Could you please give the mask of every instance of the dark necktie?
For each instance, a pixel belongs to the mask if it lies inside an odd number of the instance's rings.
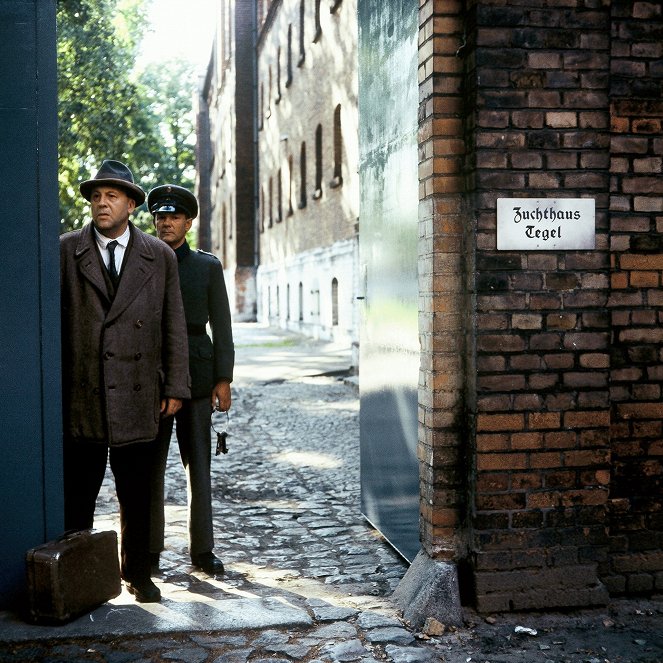
[[[115,240],[111,240],[107,245],[107,248],[109,252],[109,264],[108,269],[111,280],[114,286],[116,286],[119,280],[119,276],[116,268],[114,252],[119,243]]]

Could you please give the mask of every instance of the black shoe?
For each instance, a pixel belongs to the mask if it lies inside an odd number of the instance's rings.
[[[221,560],[216,557],[213,552],[208,552],[192,557],[192,564],[197,568],[203,571],[209,575],[219,575],[224,573],[224,566]]]
[[[155,575],[159,573],[160,567],[160,553],[150,553],[149,557],[150,559],[150,568],[151,574]]]
[[[138,583],[125,582],[128,592],[135,596],[137,602],[146,603],[155,603],[160,601],[161,597],[161,593],[158,587],[149,579]]]

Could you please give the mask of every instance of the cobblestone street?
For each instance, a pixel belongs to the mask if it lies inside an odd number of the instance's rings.
[[[0,663],[55,662],[141,663],[169,661],[188,663],[329,663],[350,661],[408,663],[443,662],[452,663],[608,663],[662,662],[663,603],[655,601],[615,603],[609,610],[577,612],[572,615],[515,615],[484,618],[466,610],[466,627],[452,630],[436,623],[420,634],[404,625],[389,598],[408,566],[361,516],[359,485],[359,402],[356,388],[345,379],[350,353],[250,325],[239,326],[236,337],[238,369],[228,430],[228,454],[212,457],[217,552],[226,565],[226,574],[212,579],[190,566],[187,547],[186,482],[175,442],[171,445],[166,484],[166,549],[156,581],[164,594],[161,604],[136,604],[126,590],[113,601],[67,625],[54,627],[20,624],[6,614],[0,622]],[[96,528],[119,529],[112,477],[108,474],[98,502]],[[225,416],[215,414],[214,424],[218,431],[226,427]]]

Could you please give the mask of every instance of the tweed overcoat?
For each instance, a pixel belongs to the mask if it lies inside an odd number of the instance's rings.
[[[80,230],[70,232],[60,237],[61,281],[63,403],[64,435],[69,438],[117,446],[156,439],[159,425],[161,397],[186,399],[190,397],[186,327],[175,254],[166,244],[130,225],[132,245],[123,262],[121,278],[114,299],[110,296],[92,225],[88,224]]]

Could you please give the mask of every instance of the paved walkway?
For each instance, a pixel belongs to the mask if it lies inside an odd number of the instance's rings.
[[[229,454],[213,458],[214,505],[217,551],[226,565],[226,574],[215,579],[190,567],[187,548],[186,485],[175,442],[171,447],[166,480],[166,544],[161,573],[155,580],[164,594],[160,604],[139,604],[125,591],[111,602],[65,626],[49,627],[26,624],[10,613],[0,613],[0,663],[114,663],[171,661],[186,663],[332,663],[340,662],[447,663],[603,663],[663,661],[662,602],[613,604],[609,614],[597,610],[568,616],[515,615],[484,619],[466,610],[466,628],[445,630],[437,623],[421,635],[402,622],[389,597],[408,567],[361,515],[359,502],[358,396],[343,374],[351,364],[349,348],[313,341],[253,324],[236,325],[237,367],[228,437]],[[108,475],[98,502],[96,528],[119,529],[112,477]],[[538,636],[514,629],[521,625],[538,628]],[[220,431],[225,419],[217,413],[216,424]]]
[[[230,421],[227,425],[229,454],[213,457],[213,473],[216,549],[226,566],[226,575],[213,579],[190,566],[187,547],[186,483],[175,443],[171,444],[166,483],[166,547],[157,581],[163,596],[160,604],[139,604],[125,591],[116,599],[69,624],[55,627],[27,625],[7,614],[0,617],[0,641],[12,642],[18,656],[29,641],[37,657],[48,651],[49,661],[127,661],[131,660],[226,661],[357,660],[372,661],[374,649],[382,653],[386,647],[407,650],[417,647],[414,636],[404,628],[388,598],[408,566],[363,519],[359,506],[358,404],[357,391],[343,378],[350,366],[350,348],[306,339],[252,324],[236,325],[237,367]],[[108,473],[97,505],[95,528],[119,530],[112,477]],[[47,640],[81,638],[99,639],[95,646],[67,644],[62,652]],[[215,426],[221,431],[225,417],[215,414]],[[21,660],[0,652],[0,661]]]

